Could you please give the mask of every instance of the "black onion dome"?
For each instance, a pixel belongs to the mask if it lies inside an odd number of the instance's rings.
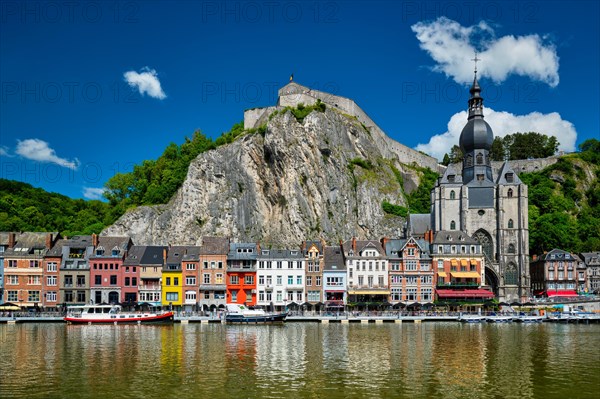
[[[485,120],[481,118],[473,118],[467,122],[461,133],[459,143],[460,147],[464,154],[479,149],[490,150],[493,142],[493,133],[491,128]]]

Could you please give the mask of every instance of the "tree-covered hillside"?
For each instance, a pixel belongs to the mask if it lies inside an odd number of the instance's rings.
[[[60,194],[52,193],[25,183],[4,179],[0,179],[0,231],[59,231],[62,235],[87,234],[98,233],[106,226],[115,221],[114,208],[105,202],[94,200],[88,201],[79,199],[75,200]]]
[[[520,178],[529,187],[529,210],[530,254],[538,254],[557,248],[575,252],[600,251],[600,141],[592,139],[586,141],[580,146],[581,152],[567,155],[560,158],[557,163],[535,173],[521,173]]]

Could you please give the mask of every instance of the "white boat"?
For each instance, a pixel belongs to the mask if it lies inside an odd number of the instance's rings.
[[[526,323],[539,323],[543,322],[546,318],[545,316],[533,315],[523,315],[519,316],[516,316],[514,320],[517,322]]]
[[[492,323],[503,323],[512,322],[513,320],[513,316],[501,315],[489,315],[485,317],[485,321]]]
[[[471,315],[468,314],[464,315],[460,315],[459,317],[459,321],[467,323],[479,323],[485,321],[486,317],[481,315]]]
[[[69,308],[69,312],[64,319],[68,324],[133,324],[167,322],[173,322],[174,317],[173,312],[162,312],[158,313],[146,312],[122,312],[121,306],[117,305],[85,305],[83,306],[76,306]]]
[[[236,304],[226,304],[227,310],[225,317],[225,321],[228,323],[267,323],[284,322],[287,316],[287,312],[281,313],[268,313],[261,309],[250,309],[244,305]]]

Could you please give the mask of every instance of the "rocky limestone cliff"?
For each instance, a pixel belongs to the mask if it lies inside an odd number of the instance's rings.
[[[377,238],[386,235],[397,235],[404,225],[404,218],[383,213],[382,204],[383,199],[395,205],[407,205],[397,172],[401,173],[406,189],[418,185],[418,174],[413,168],[383,156],[367,129],[355,119],[329,108],[325,112],[313,111],[300,123],[289,110],[277,114],[268,121],[266,134],[252,133],[241,137],[233,143],[199,155],[190,165],[185,182],[168,204],[148,207],[144,206],[129,211],[113,225],[103,231],[103,235],[130,235],[136,244],[198,244],[203,235],[229,236],[238,241],[257,241],[293,247],[306,239],[323,238],[333,243],[352,236],[360,238]],[[373,167],[363,167],[356,159],[368,160]]]

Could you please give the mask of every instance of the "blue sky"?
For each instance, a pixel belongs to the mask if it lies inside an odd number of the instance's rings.
[[[440,2],[293,1],[113,2],[29,2],[7,1],[0,3],[0,177],[23,181],[76,198],[97,197],[105,181],[118,171],[130,171],[133,164],[158,157],[170,142],[178,143],[198,129],[214,139],[242,119],[244,109],[275,104],[277,89],[287,83],[291,72],[298,83],[352,98],[394,139],[439,157],[455,143],[465,122],[469,83],[472,79],[474,49],[480,52],[479,68],[488,121],[498,136],[528,129],[558,136],[564,150],[571,151],[584,140],[600,136],[600,7],[596,1]]]

